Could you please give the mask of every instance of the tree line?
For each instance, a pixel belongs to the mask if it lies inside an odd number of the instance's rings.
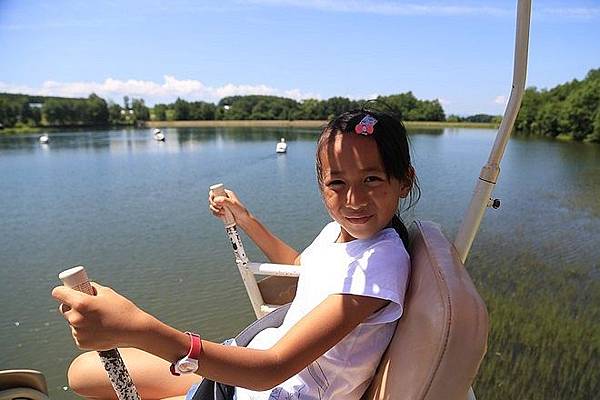
[[[157,104],[153,107],[147,107],[143,99],[124,97],[122,106],[113,102],[105,100],[93,93],[87,98],[70,98],[34,96],[0,93],[0,122],[3,127],[78,126],[132,125],[140,121],[159,120],[325,120],[342,112],[357,108],[364,104],[366,100],[354,100],[343,97],[333,97],[326,100],[309,99],[302,101],[276,96],[253,95],[224,97],[217,104],[201,101],[189,101],[179,98],[171,104]],[[421,100],[416,98],[411,91],[400,94],[379,97],[376,104],[385,109],[391,109],[398,113],[402,119],[414,121],[445,121],[445,113],[438,100]]]
[[[516,131],[527,134],[569,138],[580,141],[600,142],[600,69],[592,69],[587,74],[585,79],[581,81],[575,80],[559,85],[549,90],[545,89],[539,90],[535,87],[528,88],[524,94],[520,111],[515,124]]]
[[[144,121],[150,118],[149,110],[142,99],[131,99],[127,96],[124,97],[124,106],[105,100],[95,94],[91,94],[88,98],[73,98],[38,96],[33,96],[17,94],[0,93],[0,126],[9,128],[18,127],[43,127],[98,126],[121,125],[132,125],[139,121]]]

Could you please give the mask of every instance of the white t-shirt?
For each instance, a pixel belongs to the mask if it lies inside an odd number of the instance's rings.
[[[281,327],[264,329],[249,343],[248,348],[269,349],[275,344],[302,318],[331,294],[348,294],[369,296],[390,300],[389,304],[381,310],[370,316],[339,342],[306,368],[271,390],[260,392],[251,391],[243,388],[236,388],[236,400],[318,400],[333,399],[358,400],[367,388],[383,353],[387,347],[395,329],[395,323],[402,315],[402,306],[407,285],[410,266],[409,256],[395,230],[388,227],[368,239],[359,239],[344,243],[335,243],[341,231],[339,224],[332,222],[326,226],[313,242],[301,255],[301,273],[298,283],[297,293]]]

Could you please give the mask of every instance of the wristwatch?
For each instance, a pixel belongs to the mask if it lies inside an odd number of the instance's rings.
[[[198,368],[198,359],[202,349],[202,344],[201,339],[199,335],[191,332],[184,332],[190,336],[190,347],[187,355],[182,358],[170,366],[170,370],[173,375],[178,376],[182,374],[188,374],[196,372]]]

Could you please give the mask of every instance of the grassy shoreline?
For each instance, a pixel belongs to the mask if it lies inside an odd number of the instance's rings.
[[[319,120],[227,120],[214,120],[206,121],[193,120],[189,121],[148,121],[143,123],[141,127],[148,128],[179,128],[202,127],[262,127],[285,128],[320,128],[325,125],[327,121]],[[429,121],[406,121],[405,124],[408,129],[453,128],[462,128],[497,129],[499,125],[492,123],[447,122]],[[5,128],[0,130],[0,135],[11,135],[28,134],[61,130],[78,130],[83,128],[81,126],[49,127],[31,127],[24,126],[16,128]],[[106,129],[106,125],[101,127],[86,127],[93,129]]]
[[[54,129],[52,128],[34,127],[19,127],[17,128],[5,128],[1,130],[0,131],[0,135],[14,135],[25,134],[38,133],[44,131],[50,131]]]
[[[310,128],[319,128],[324,126],[328,122],[323,120],[215,120],[211,121],[148,121],[144,123],[145,127],[153,128],[188,127],[285,127]],[[447,122],[431,121],[405,121],[406,128],[485,128],[494,129],[498,128],[498,124],[492,123]]]

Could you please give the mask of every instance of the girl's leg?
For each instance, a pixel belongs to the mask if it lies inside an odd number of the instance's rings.
[[[137,349],[125,348],[119,350],[135,385],[140,395],[144,400],[159,399],[185,395],[192,385],[201,381],[201,377],[195,374],[174,376],[169,371],[170,364],[163,359]],[[106,373],[96,352],[87,352],[77,357],[71,364],[68,371],[68,377],[69,385],[73,391],[82,396],[93,399],[117,399]]]

